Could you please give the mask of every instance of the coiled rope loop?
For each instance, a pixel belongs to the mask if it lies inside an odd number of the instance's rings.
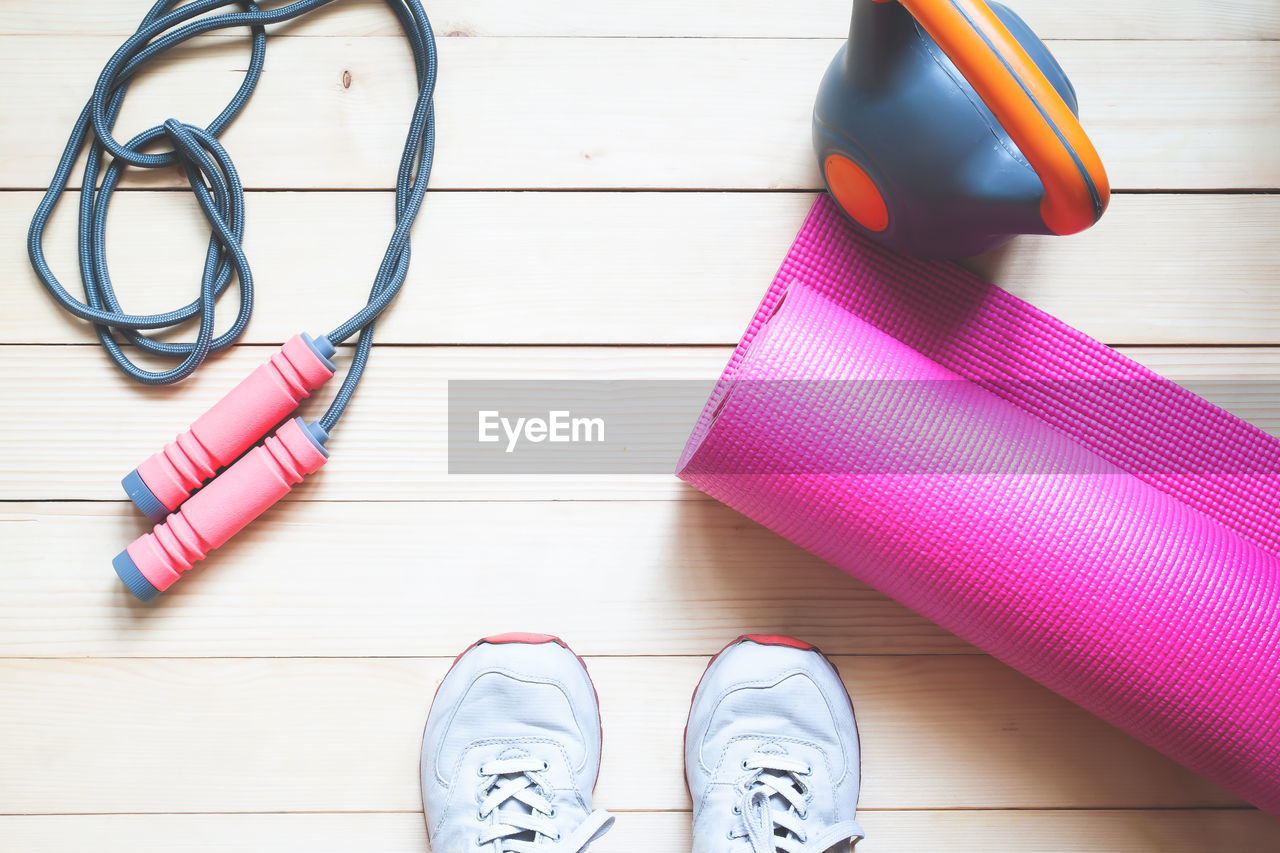
[[[191,375],[210,354],[230,346],[245,330],[253,308],[253,278],[242,244],[245,221],[243,186],[233,163],[218,137],[243,110],[258,84],[265,62],[268,25],[295,18],[335,0],[300,0],[268,11],[246,0],[198,0],[179,6],[180,0],[159,0],[105,65],[75,125],[48,188],[33,217],[27,240],[31,264],[47,290],[65,311],[91,323],[111,360],[130,378],[148,385],[170,384]],[[116,294],[106,263],[105,225],[111,199],[125,168],[164,168],[180,165],[211,231],[197,299],[173,311],[142,315],[125,313]],[[426,193],[434,146],[434,115],[432,100],[438,64],[431,25],[419,0],[385,0],[398,19],[412,48],[419,89],[397,175],[395,197],[395,226],[365,306],[326,336],[336,345],[358,334],[350,368],[321,423],[331,431],[348,403],[368,363],[375,321],[402,287],[410,259],[409,233]],[[233,27],[247,27],[251,37],[250,61],[238,91],[221,112],[204,128],[171,118],[121,143],[112,134],[132,78],[153,58],[200,34]],[[79,210],[79,260],[85,300],[76,299],[59,281],[44,258],[44,229],[68,185],[75,161],[88,145]],[[239,294],[239,311],[226,331],[215,335],[215,305],[235,280]],[[117,336],[143,353],[179,361],[165,370],[146,370],[126,355]],[[165,342],[143,332],[173,328],[194,319],[199,325],[192,342]],[[238,7],[240,11],[208,14],[227,7]]]

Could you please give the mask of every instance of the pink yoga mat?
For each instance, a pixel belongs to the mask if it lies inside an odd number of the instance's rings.
[[[904,259],[856,236],[825,197],[817,201],[705,408],[680,462],[681,478],[889,595],[1110,722],[1275,815],[1280,810],[1280,441],[952,264]]]

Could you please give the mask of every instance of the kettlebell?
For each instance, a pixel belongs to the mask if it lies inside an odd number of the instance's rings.
[[[1063,70],[1034,32],[1010,8],[980,0],[854,0],[850,34],[823,76],[814,108],[813,141],[825,184],[840,207],[862,233],[900,252],[927,257],[963,257],[986,251],[1021,233],[1072,234],[1089,227],[1100,218],[1109,200],[1109,185],[1101,160],[1078,121],[1076,93]]]

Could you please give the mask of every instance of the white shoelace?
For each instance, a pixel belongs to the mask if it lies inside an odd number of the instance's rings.
[[[731,830],[730,837],[749,839],[753,853],[823,853],[841,842],[855,842],[866,835],[856,820],[844,820],[823,829],[811,837],[804,823],[808,815],[805,784],[801,778],[811,775],[812,769],[807,763],[783,754],[756,752],[743,762],[743,770],[753,774],[745,781],[743,795],[737,809],[742,817],[742,830]]]
[[[548,769],[547,762],[525,755],[500,758],[486,763],[479,768],[482,779],[477,817],[484,822],[496,813],[496,818],[483,826],[477,840],[479,846],[493,845],[493,853],[583,853],[591,843],[605,834],[614,822],[613,816],[603,811],[595,811],[573,830],[564,835],[555,825],[556,809],[550,801],[551,790],[539,775]]]

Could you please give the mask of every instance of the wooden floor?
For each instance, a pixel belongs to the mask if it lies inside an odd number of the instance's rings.
[[[440,0],[427,4],[440,37],[437,164],[404,294],[381,325],[376,358],[322,474],[151,607],[132,602],[108,561],[146,526],[120,495],[118,480],[291,333],[326,330],[361,304],[391,224],[393,176],[413,90],[407,49],[381,2],[346,0],[280,30],[256,99],[224,138],[249,188],[247,251],[258,281],[258,307],[243,344],[176,389],[131,386],[110,367],[86,328],[56,312],[29,270],[23,241],[28,220],[99,69],[146,11],[148,1],[4,0],[0,15],[0,394],[0,849],[16,851],[425,851],[416,768],[421,728],[435,685],[456,652],[481,634],[513,629],[555,631],[585,655],[598,686],[608,736],[596,804],[622,813],[600,853],[687,850],[691,841],[679,742],[689,696],[708,655],[744,630],[794,633],[835,654],[858,711],[864,745],[863,852],[1280,851],[1280,824],[669,476],[468,478],[446,475],[443,424],[448,379],[532,377],[715,377],[818,190],[807,124],[816,83],[846,28],[849,0],[543,0]],[[1021,240],[973,264],[1009,289],[1176,379],[1280,375],[1280,7],[1272,0],[1017,1],[1066,67],[1117,192],[1103,222],[1078,238]],[[110,223],[112,274],[132,311],[172,308],[195,294],[205,235],[176,173],[129,176]],[[130,132],[170,117],[205,122],[237,87],[248,55],[244,38],[224,37],[182,50],[137,84],[120,125]],[[48,252],[64,281],[75,285],[74,198],[67,198]],[[1220,402],[1266,428],[1280,432],[1280,395],[1235,394],[1227,387]]]

